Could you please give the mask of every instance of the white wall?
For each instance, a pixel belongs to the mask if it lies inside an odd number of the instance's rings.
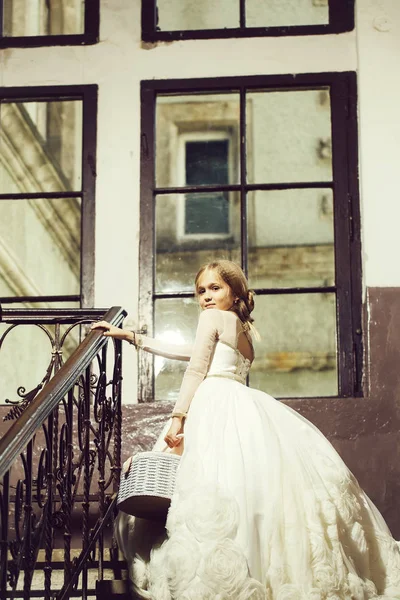
[[[360,177],[364,279],[367,286],[400,286],[400,191],[399,186],[400,164],[400,25],[400,2],[393,0],[357,0],[357,40],[359,63],[359,111]]]

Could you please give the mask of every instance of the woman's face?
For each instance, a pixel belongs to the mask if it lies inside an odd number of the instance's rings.
[[[229,285],[222,280],[216,271],[206,269],[200,277],[197,284],[197,289],[196,291],[200,306],[204,310],[215,309],[224,310],[228,310],[233,306],[235,299],[233,292]]]

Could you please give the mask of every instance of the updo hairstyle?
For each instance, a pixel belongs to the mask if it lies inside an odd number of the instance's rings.
[[[230,310],[234,311],[239,317],[243,324],[247,324],[249,329],[253,329],[251,326],[254,320],[250,314],[254,309],[254,292],[248,288],[248,283],[245,274],[239,265],[231,261],[225,259],[221,259],[207,264],[202,267],[197,274],[195,280],[195,287],[197,291],[198,282],[203,273],[207,270],[215,271],[219,276],[231,289],[234,295],[237,299]]]

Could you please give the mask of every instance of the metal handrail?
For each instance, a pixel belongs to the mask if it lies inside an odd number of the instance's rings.
[[[6,474],[20,454],[71,387],[88,366],[102,347],[107,343],[108,338],[103,336],[101,332],[94,330],[87,336],[54,376],[32,401],[0,440],[0,479]],[[126,315],[126,311],[120,307],[112,307],[104,314],[103,319],[118,327]]]

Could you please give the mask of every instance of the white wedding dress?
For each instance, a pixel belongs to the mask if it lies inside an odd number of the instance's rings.
[[[238,319],[234,314],[213,310],[213,316],[202,313],[188,377],[200,355],[205,359],[206,373],[195,371],[200,376],[197,385],[185,381],[177,412],[189,409],[185,425],[185,447],[178,473],[176,490],[167,519],[167,536],[159,525],[121,515],[119,520],[120,544],[130,564],[130,573],[139,597],[164,600],[339,600],[400,599],[400,551],[378,510],[364,493],[333,447],[317,428],[293,410],[263,392],[246,387],[245,381],[251,364],[231,341],[239,338]]]

